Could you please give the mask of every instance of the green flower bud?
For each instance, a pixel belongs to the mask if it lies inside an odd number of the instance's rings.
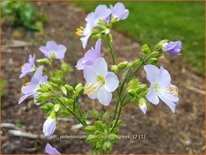
[[[74,91],[73,87],[67,84],[66,83],[65,88],[66,88],[68,92],[73,92]]]
[[[47,58],[41,58],[43,59],[39,59],[35,60],[38,61],[36,62],[42,65],[51,65],[51,63],[49,59]]]
[[[67,95],[67,90],[65,86],[61,86],[60,88],[63,94],[66,95]]]
[[[40,103],[46,102],[46,101],[50,100],[50,99],[52,95],[50,92],[46,92],[44,93],[40,93],[37,98],[37,102]]]
[[[83,85],[81,84],[83,83],[78,83],[80,84],[77,84],[75,88],[76,92],[78,95],[83,93],[84,89]]]
[[[52,86],[48,83],[43,83],[45,84],[40,84],[40,88],[36,91],[41,92],[47,92],[51,90],[52,88]]]
[[[150,51],[150,49],[148,45],[147,44],[143,44],[145,45],[142,45],[141,50],[144,54],[148,54]]]
[[[161,54],[159,53],[161,52],[155,51],[153,53],[152,51],[151,57],[155,58],[159,58]]]
[[[130,96],[135,97],[136,93],[134,89],[130,89],[127,91]]]
[[[103,25],[99,25],[98,28],[102,31],[103,31],[107,28]]]
[[[137,67],[142,63],[140,59],[135,59],[137,60],[133,61],[132,65],[133,67]]]
[[[55,112],[58,112],[60,108],[60,104],[55,104],[54,107]]]
[[[92,38],[96,41],[101,38],[101,34],[95,34],[97,35],[93,35]]]
[[[121,70],[126,68],[128,63],[127,61],[122,61],[124,62],[120,62],[118,65],[118,69],[120,69]]]
[[[111,68],[112,71],[116,73],[118,72],[118,66],[116,65],[112,65]]]
[[[156,46],[155,44],[155,49],[158,50],[163,50],[163,45],[169,41],[167,40],[164,40],[160,41]]]
[[[93,29],[92,32],[92,36],[95,35],[96,35],[100,32],[96,29]]]
[[[61,66],[61,68],[64,73],[68,73],[70,68],[69,69],[69,65],[65,63],[64,62]]]
[[[154,64],[158,63],[157,62],[157,58],[150,58],[149,63]]]

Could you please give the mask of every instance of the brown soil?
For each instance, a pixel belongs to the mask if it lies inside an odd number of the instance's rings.
[[[112,153],[148,153],[152,154],[167,153],[202,153],[205,151],[204,138],[204,94],[196,90],[204,90],[204,78],[192,71],[191,67],[187,66],[181,62],[181,57],[161,57],[160,64],[169,70],[175,83],[179,88],[181,100],[174,115],[163,102],[155,107],[145,115],[140,111],[137,104],[129,104],[123,111],[124,116],[120,130],[120,135],[130,136],[129,139],[122,140],[114,146]],[[42,134],[42,125],[46,116],[36,105],[32,104],[32,99],[19,105],[17,102],[21,94],[19,89],[24,80],[19,80],[20,67],[26,60],[30,53],[35,53],[39,58],[41,55],[37,48],[47,40],[54,40],[67,46],[68,50],[66,56],[66,61],[75,64],[77,59],[83,55],[84,51],[79,40],[79,37],[75,35],[75,29],[81,25],[84,25],[84,19],[86,15],[84,11],[71,4],[65,3],[41,3],[37,3],[38,8],[46,14],[48,18],[48,23],[45,27],[45,36],[41,37],[38,33],[24,33],[24,35],[18,35],[14,33],[14,28],[3,25],[3,38],[2,43],[3,47],[2,56],[3,56],[2,63],[3,79],[7,80],[7,95],[2,100],[2,123],[11,123],[24,125],[22,130],[37,134]],[[2,128],[2,153],[43,153],[45,145],[48,141],[62,153],[85,153],[90,151],[90,146],[84,142],[84,139],[60,139],[60,135],[82,135],[81,129],[76,131],[71,130],[72,125],[77,124],[73,119],[69,120],[62,119],[58,121],[58,126],[55,132],[57,138],[52,140],[32,139],[15,137],[8,134],[8,128]],[[113,30],[114,48],[118,61],[123,60],[131,60],[139,55],[139,44],[135,41],[125,36],[119,32]],[[21,40],[29,42],[35,38],[35,45],[14,48],[10,46],[13,39]],[[83,107],[101,107],[98,103],[92,102],[85,96],[81,98]],[[76,72],[72,78],[83,81],[81,72]],[[108,52],[106,48],[103,48],[102,54],[108,58]],[[135,136],[140,135],[145,135],[144,139]],[[113,102],[108,108],[115,107]],[[141,72],[141,78],[145,74]],[[91,45],[95,45],[91,41]]]

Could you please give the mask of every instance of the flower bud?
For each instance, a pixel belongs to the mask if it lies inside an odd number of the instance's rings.
[[[55,104],[54,107],[55,112],[58,112],[60,108],[60,104]]]
[[[67,84],[66,83],[65,88],[66,88],[68,92],[73,92],[74,88],[73,90],[73,87]]]
[[[142,63],[140,59],[135,59],[137,60],[133,61],[132,65],[133,67],[137,67]]]
[[[36,62],[42,65],[51,65],[51,63],[48,58],[41,58],[43,59],[39,59],[35,60],[38,61]]]
[[[148,54],[150,51],[150,49],[148,45],[147,44],[143,44],[145,45],[142,45],[141,50],[144,54]]]
[[[112,65],[111,68],[112,71],[116,73],[118,72],[118,66],[116,65]]]
[[[168,40],[163,40],[159,42],[156,46],[156,50],[163,50],[163,46],[165,45],[166,42],[167,44]]]
[[[141,97],[139,100],[139,106],[141,110],[144,114],[146,114],[147,108],[146,102],[148,102],[144,99],[146,98]]]
[[[161,52],[155,51],[153,53],[152,51],[151,57],[155,58],[159,58],[161,54],[159,53]]]
[[[63,94],[66,95],[67,95],[67,90],[65,86],[61,86],[60,88]]]
[[[121,70],[126,68],[128,63],[127,61],[122,61],[124,62],[120,62],[118,65],[118,69],[120,69]]]
[[[65,63],[64,62],[61,66],[61,68],[64,73],[68,73],[69,71],[69,65]]]
[[[130,89],[127,91],[130,96],[135,97],[136,93],[134,89]]]
[[[44,123],[43,126],[43,132],[45,136],[51,136],[55,130],[56,128],[56,114],[53,110],[50,115]]]
[[[80,84],[77,84],[75,88],[76,92],[78,95],[83,93],[84,89],[83,85],[81,84],[83,83],[78,83]]]

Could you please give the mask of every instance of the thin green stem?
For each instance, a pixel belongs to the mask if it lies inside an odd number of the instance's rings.
[[[77,113],[75,113],[66,105],[59,99],[59,97],[56,98],[68,109],[68,110],[80,123],[84,126],[88,126],[86,122],[81,120],[76,114]]]
[[[112,56],[113,63],[115,66],[116,63],[114,54],[111,42],[109,40],[108,34],[106,40],[109,47],[109,51],[111,56]]]

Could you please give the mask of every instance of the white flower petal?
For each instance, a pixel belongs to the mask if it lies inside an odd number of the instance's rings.
[[[180,99],[176,96],[175,96],[169,91],[165,88],[164,89],[160,89],[159,93],[157,93],[165,97],[166,99],[171,101],[172,102],[178,102],[179,100]]]
[[[92,66],[97,75],[102,75],[100,76],[106,77],[108,69],[107,66],[106,62],[104,58],[101,57],[99,58],[94,62]]]
[[[110,103],[112,99],[112,93],[108,92],[107,91],[104,87],[100,87],[97,92],[97,98],[101,104],[106,105],[104,106],[108,106]]]
[[[157,78],[158,80],[159,72],[160,72],[158,67],[157,67],[153,65],[145,65],[144,67],[144,71],[145,69],[147,79],[151,82],[149,83],[153,83],[156,82]]]
[[[146,95],[147,100],[156,105],[159,103],[159,99],[154,89],[154,85],[153,84],[150,86],[150,90],[149,91]]]
[[[105,87],[108,92],[112,92],[115,91],[119,84],[119,81],[116,75],[112,72],[108,72],[108,73],[105,80]]]
[[[175,113],[176,104],[170,100],[167,99],[164,95],[160,94],[159,95],[160,99],[170,108],[173,113]]]
[[[159,76],[157,80],[160,86],[164,87],[168,87],[169,86],[171,82],[171,78],[169,72],[162,67],[160,69]]]
[[[85,67],[83,71],[83,75],[85,79],[88,83],[95,81],[97,77],[97,75],[93,69],[92,67]]]

